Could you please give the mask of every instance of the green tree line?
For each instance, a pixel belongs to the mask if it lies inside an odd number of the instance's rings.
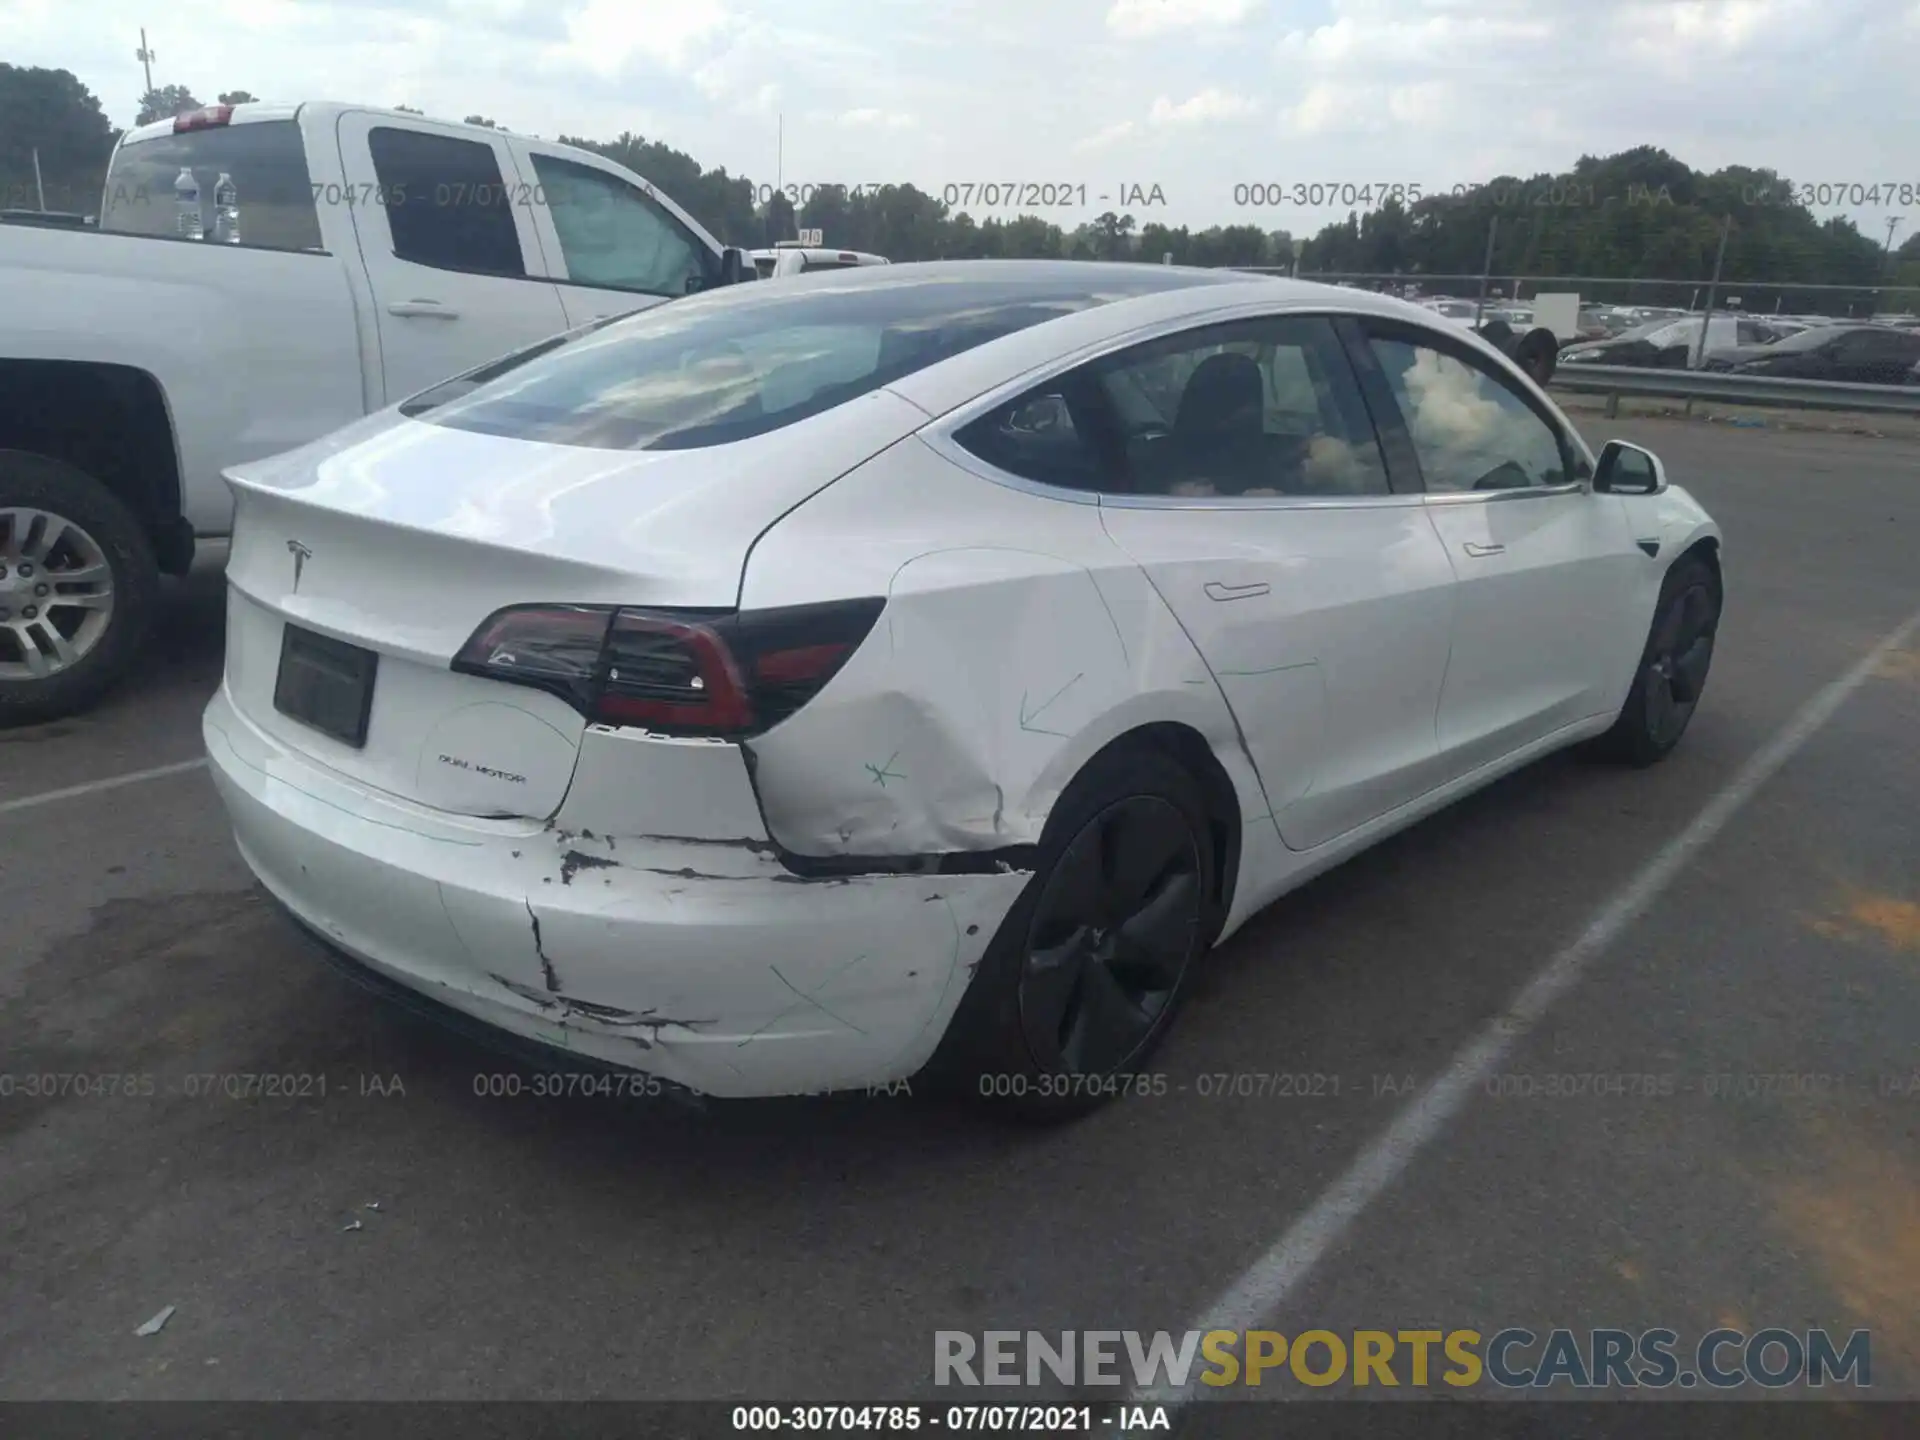
[[[1037,257],[1161,260],[1179,264],[1297,269],[1301,274],[1398,275],[1433,290],[1462,290],[1462,283],[1422,278],[1478,275],[1490,252],[1495,283],[1508,292],[1530,289],[1527,276],[1620,276],[1620,285],[1581,287],[1592,299],[1688,301],[1654,279],[1701,281],[1711,273],[1729,216],[1723,273],[1729,283],[1760,288],[1742,301],[1750,309],[1829,309],[1838,297],[1788,289],[1792,283],[1854,286],[1865,297],[1881,286],[1920,287],[1920,233],[1893,252],[1844,217],[1819,221],[1790,179],[1771,169],[1729,167],[1707,175],[1654,146],[1580,160],[1564,173],[1506,176],[1409,201],[1398,198],[1325,227],[1305,241],[1249,223],[1194,229],[1138,222],[1133,215],[1110,212],[1068,229],[1037,215],[976,217],[908,184],[857,192],[817,189],[798,206],[747,176],[707,168],[683,150],[628,132],[610,141],[563,135],[559,140],[619,162],[662,188],[727,243],[757,248],[817,227],[831,246],[876,252],[894,259]],[[48,209],[96,209],[109,154],[118,137],[97,100],[69,71],[0,65],[0,189],[8,207],[37,205],[31,155],[37,147]],[[140,97],[139,124],[198,107],[201,103],[186,86],[161,86]],[[256,97],[238,89],[219,93],[220,103],[241,103]],[[493,119],[471,114],[466,122],[495,128]]]
[[[1491,251],[1492,283],[1514,285],[1529,276],[1622,277],[1642,284],[1582,285],[1583,297],[1687,304],[1688,294],[1644,282],[1656,278],[1698,282],[1711,277],[1725,230],[1723,277],[1751,292],[1741,298],[1748,309],[1816,309],[1847,299],[1790,288],[1793,283],[1858,287],[1861,297],[1882,286],[1920,287],[1920,234],[1890,252],[1884,237],[1867,236],[1843,215],[1821,222],[1801,200],[1807,189],[1774,170],[1735,166],[1704,174],[1656,147],[1644,146],[1605,157],[1582,157],[1570,172],[1502,177],[1405,204],[1397,201],[1325,228],[1303,246],[1304,271],[1478,276]],[[1890,208],[1920,203],[1920,193],[1901,198],[1897,183],[1877,201]]]

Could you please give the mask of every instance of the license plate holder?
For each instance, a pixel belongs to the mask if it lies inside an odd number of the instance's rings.
[[[354,749],[363,749],[366,743],[378,660],[377,653],[288,623],[285,627],[273,701],[275,710]]]

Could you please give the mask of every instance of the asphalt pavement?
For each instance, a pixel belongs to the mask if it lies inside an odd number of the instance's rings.
[[[148,670],[92,714],[0,739],[0,1072],[132,1076],[116,1093],[0,1098],[0,1398],[679,1398],[880,1400],[928,1393],[936,1330],[1186,1330],[1235,1290],[1270,1297],[1264,1321],[1283,1331],[1625,1327],[1871,1330],[1874,1394],[1920,1398],[1920,640],[1888,654],[1843,697],[1827,690],[1920,608],[1920,443],[1583,416],[1588,433],[1650,444],[1725,526],[1728,604],[1707,696],[1679,752],[1645,772],[1558,756],[1502,782],[1278,902],[1218,953],[1156,1067],[1169,1083],[1063,1130],[1009,1130],[923,1096],[763,1102],[693,1111],[649,1101],[487,1096],[487,1076],[525,1070],[371,999],[324,966],[251,887],[204,769],[185,769],[24,806],[18,801],[198,758],[198,715],[220,672],[218,568],[176,585]],[[1580,945],[1578,970],[1454,1109],[1407,1118],[1531,981]],[[1350,1204],[1353,1167],[1409,1123],[1413,1138]],[[292,1095],[227,1094],[234,1076],[290,1076]],[[1212,1077],[1321,1076],[1308,1089]],[[1754,771],[1784,732],[1799,741]],[[133,1332],[172,1305],[157,1335]]]

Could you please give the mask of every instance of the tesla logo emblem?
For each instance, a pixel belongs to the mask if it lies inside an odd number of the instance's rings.
[[[296,540],[289,539],[286,543],[286,549],[294,556],[294,577],[292,591],[297,594],[306,561],[311,558],[312,551]]]

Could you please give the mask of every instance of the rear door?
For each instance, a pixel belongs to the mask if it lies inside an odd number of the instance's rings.
[[[340,116],[338,134],[354,225],[372,290],[380,343],[384,402],[395,403],[447,378],[569,327],[567,313],[546,269],[527,191],[514,168],[505,137],[477,138],[470,130],[352,110]]]
[[[1435,720],[1447,778],[1461,776],[1603,709],[1633,665],[1645,635],[1645,617],[1632,613],[1643,555],[1636,546],[1623,500],[1590,490],[1587,458],[1544,405],[1474,347],[1424,328],[1366,318],[1355,325],[1366,344],[1358,357],[1387,388],[1387,423],[1405,432],[1427,492],[1426,508],[1457,579],[1451,650]]]
[[[517,137],[508,141],[527,186],[527,213],[540,235],[549,276],[556,280],[570,324],[580,324],[649,307],[718,283],[720,248],[695,220],[664,194],[590,154]]]
[[[1435,712],[1448,652],[1454,579],[1417,494],[1394,494],[1368,410],[1332,322],[1321,316],[1275,316],[1186,331],[1112,355],[1090,367],[1091,382],[1114,418],[1116,476],[1101,499],[1109,535],[1140,564],[1197,646],[1235,714],[1286,844],[1311,849],[1415,798],[1436,783]]]

